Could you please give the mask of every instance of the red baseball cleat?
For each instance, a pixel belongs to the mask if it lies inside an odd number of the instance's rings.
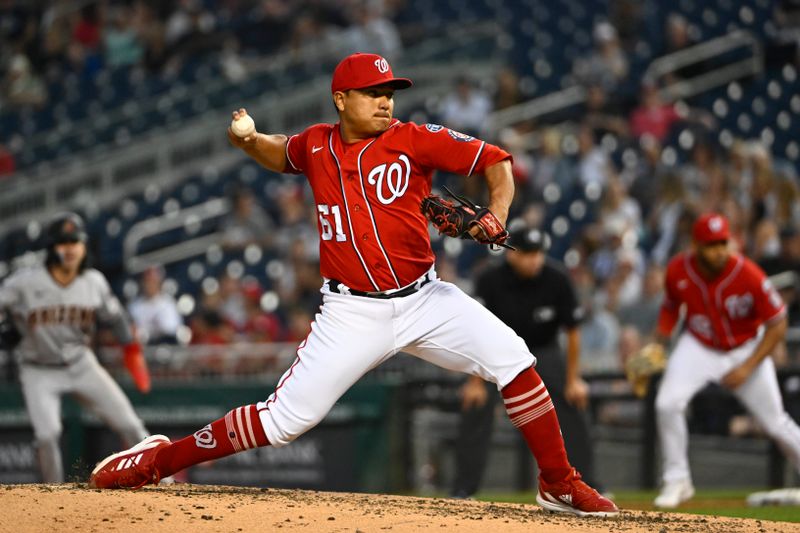
[[[151,435],[129,449],[111,455],[98,463],[92,472],[89,481],[91,487],[108,489],[119,488],[137,489],[148,484],[158,484],[161,477],[154,463],[157,451],[172,442],[164,435]]]
[[[567,478],[557,483],[547,483],[539,476],[539,488],[536,498],[537,503],[546,511],[568,513],[583,517],[588,516],[609,517],[619,515],[619,510],[615,504],[582,481],[579,473],[574,468]]]

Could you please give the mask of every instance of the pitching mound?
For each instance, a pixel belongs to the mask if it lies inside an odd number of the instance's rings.
[[[782,533],[797,530],[796,524],[636,511],[625,511],[615,519],[584,519],[568,516],[546,514],[534,505],[506,504],[455,500],[395,496],[175,484],[171,486],[130,491],[102,491],[88,488],[85,484],[0,486],[0,531],[17,533],[36,532],[173,532],[177,531],[206,532],[384,532],[399,533],[425,531],[437,531],[509,533],[659,532],[747,533],[758,532]]]

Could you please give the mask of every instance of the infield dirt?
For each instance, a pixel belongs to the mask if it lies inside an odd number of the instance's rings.
[[[0,532],[132,532],[141,533],[164,532],[295,532],[406,533],[424,531],[512,533],[645,532],[668,533],[784,533],[800,531],[798,524],[752,520],[639,511],[623,511],[619,517],[608,519],[583,519],[569,516],[546,514],[536,506],[527,505],[385,495],[340,493],[177,484],[134,491],[103,491],[89,488],[84,484],[56,485],[0,485]]]

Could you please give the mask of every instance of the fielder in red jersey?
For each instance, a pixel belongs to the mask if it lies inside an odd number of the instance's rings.
[[[354,54],[344,59],[335,69],[330,91],[339,115],[339,123],[315,125],[292,137],[254,133],[240,139],[229,129],[229,140],[265,167],[274,171],[305,174],[313,191],[319,223],[323,305],[312,324],[311,332],[298,348],[297,358],[266,401],[240,407],[174,444],[162,436],[153,436],[127,451],[114,454],[97,465],[90,480],[97,487],[112,488],[141,486],[194,464],[258,446],[284,446],[321,421],[340,396],[365,373],[401,350],[448,369],[471,373],[497,385],[512,423],[521,431],[540,467],[538,503],[547,510],[586,516],[614,516],[618,507],[584,483],[568,461],[553,403],[534,366],[536,361],[521,338],[491,313],[452,284],[437,279],[426,219],[421,212],[421,200],[430,194],[432,173],[438,169],[467,175],[484,174],[490,195],[489,209],[504,225],[514,190],[509,154],[497,147],[442,126],[402,123],[393,118],[395,90],[411,87],[411,80],[395,77],[386,59],[373,54]],[[247,114],[242,108],[232,114],[236,120]],[[481,230],[477,225],[470,230],[474,238]]]
[[[668,264],[665,281],[665,294],[656,334],[662,344],[667,342],[682,313],[686,324],[670,357],[656,400],[657,422],[663,457],[663,487],[654,505],[664,508],[674,508],[694,494],[688,460],[688,431],[686,426],[685,411],[691,399],[709,382],[719,383],[731,390],[781,448],[796,468],[800,469],[800,429],[784,409],[770,353],[783,338],[787,327],[786,308],[781,298],[761,269],[746,257],[730,251],[728,221],[721,215],[712,213],[699,217],[693,227],[694,250],[678,254]]]
[[[678,320],[681,306],[685,306],[687,329],[702,343],[711,349],[727,351],[735,348],[755,337],[763,324],[769,325],[782,319],[786,313],[785,305],[765,274],[753,261],[739,254],[725,254],[725,263],[716,275],[709,279],[705,274],[704,256],[689,252],[677,254],[669,263],[665,278],[665,297],[659,319],[658,332],[664,337],[669,337]]]

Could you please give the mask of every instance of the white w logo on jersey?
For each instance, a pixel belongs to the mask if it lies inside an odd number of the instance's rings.
[[[409,183],[410,171],[410,162],[407,156],[403,154],[398,159],[403,163],[403,167],[397,161],[389,165],[385,163],[373,168],[368,175],[368,183],[376,186],[376,193],[379,200],[382,204],[387,205],[403,195],[406,191]]]
[[[729,316],[734,319],[741,319],[746,317],[750,314],[753,307],[754,301],[753,295],[749,293],[745,293],[741,295],[732,295],[725,299],[724,304]]]

